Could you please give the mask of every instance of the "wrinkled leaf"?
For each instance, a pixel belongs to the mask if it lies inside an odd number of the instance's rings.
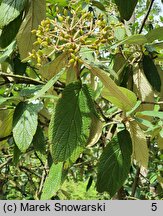
[[[45,145],[46,143],[43,131],[43,129],[38,125],[36,132],[33,138],[33,145],[36,152],[40,159],[41,158],[43,161],[46,157],[46,145]]]
[[[16,18],[18,17],[26,5],[27,1],[28,0],[3,0],[1,5],[0,6],[0,28],[2,28],[7,25]]]
[[[45,181],[43,188],[42,194],[41,196],[41,200],[47,200],[49,199],[56,194],[56,193],[59,189],[61,184],[62,176],[62,171],[63,163],[60,163],[56,164],[52,164],[52,167],[51,165],[50,170],[48,176]]]
[[[58,102],[56,106],[55,112],[54,112],[50,123],[49,136],[50,141],[52,144],[52,154],[54,162],[65,161],[70,158],[73,153],[77,147],[85,145],[87,141],[89,134],[89,129],[91,122],[92,109],[90,107],[90,100],[86,94],[86,86],[81,87],[81,83],[77,82],[76,83],[72,83],[68,85],[64,90],[61,97]]]
[[[136,122],[137,121],[133,121],[129,123],[129,127],[132,140],[133,148],[133,153],[132,157],[141,165],[146,168],[148,165],[149,153],[147,145],[146,137],[144,133]]]
[[[23,152],[27,150],[27,149],[30,145],[33,139],[33,137],[36,132],[38,121],[38,112],[42,109],[42,105],[40,104],[29,104],[22,102],[20,102],[17,106],[14,113],[13,122],[13,135],[15,142],[19,149]]]
[[[97,184],[96,186],[99,193],[106,191],[109,192],[110,196],[113,197],[116,192],[121,188],[128,175],[130,168],[131,164],[132,144],[131,138],[129,132],[126,130],[122,130],[124,131],[120,131],[117,135],[117,138],[113,138],[113,139],[105,148],[100,158],[98,166]]]

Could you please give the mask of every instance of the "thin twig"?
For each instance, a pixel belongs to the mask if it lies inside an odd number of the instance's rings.
[[[44,170],[47,170],[48,166],[48,162],[46,160],[46,163],[44,167],[44,169],[42,173],[41,181],[40,182],[40,186],[38,190],[37,192],[36,190],[36,197],[40,198],[43,188],[44,183],[47,176],[47,171]]]
[[[147,20],[150,13],[155,0],[151,0],[150,4],[148,8],[147,13],[144,18],[141,26],[139,32],[139,34],[141,34]]]
[[[163,104],[163,101],[155,102],[146,101],[142,101],[141,104],[148,104],[159,105]]]
[[[42,176],[34,171],[31,171],[33,170],[26,168],[28,167],[23,166],[19,166],[19,169],[22,171],[26,171],[38,177],[38,178],[42,178],[40,177]]]
[[[12,158],[11,157],[7,159],[4,163],[0,164],[0,169],[1,169],[6,165],[12,161]]]
[[[25,83],[30,84],[41,85],[45,84],[45,83],[39,80],[36,80],[29,77],[19,75],[4,73],[5,72],[0,72],[0,76],[6,77],[10,77],[13,78],[16,83]],[[12,83],[14,81],[5,81],[7,82],[5,83],[10,82]]]

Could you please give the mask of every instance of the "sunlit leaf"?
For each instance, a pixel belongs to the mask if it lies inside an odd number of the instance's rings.
[[[163,137],[159,134],[157,141],[158,143],[158,147],[161,149],[163,149]],[[162,131],[163,131],[163,130],[162,129]]]
[[[31,33],[32,30],[37,28],[41,21],[45,18],[46,10],[46,1],[44,0],[33,0],[35,1],[30,1],[28,11],[24,19],[22,25],[21,23],[20,29],[17,36],[17,42],[20,55],[21,59],[23,59],[27,57],[33,48],[35,48],[33,44],[35,42],[36,38],[36,36]]]
[[[163,119],[163,112],[151,111],[140,111],[142,112],[138,112],[137,111],[136,116],[140,117],[145,116],[157,117],[158,118]]]
[[[13,115],[14,111],[13,109],[10,109],[6,110],[0,110],[0,138],[6,137],[7,136],[11,134],[12,129]]]
[[[144,133],[139,126],[135,121],[133,121],[129,123],[129,127],[132,140],[133,148],[133,153],[132,157],[141,165],[145,167],[149,166],[148,165],[149,153],[147,145],[146,137]]]
[[[116,27],[114,30],[114,37],[118,40],[120,41],[124,39],[126,35],[126,32],[124,28],[122,27]]]
[[[136,98],[134,94],[130,91],[124,88],[120,87],[117,86],[114,81],[110,78],[106,72],[101,69],[92,66],[85,63],[85,64],[91,71],[95,76],[98,76],[104,85],[105,87],[105,95],[108,95],[109,100],[114,103],[114,104],[120,108],[125,111],[127,111],[131,110],[134,106],[137,100],[135,100]],[[128,98],[129,95],[130,98]],[[126,95],[127,93],[127,96]]]
[[[152,88],[144,74],[144,72],[141,65],[140,64],[136,64],[134,67],[133,72],[133,90],[137,97],[140,101],[153,102],[154,102],[154,93]],[[138,112],[139,111],[148,110],[152,110],[154,109],[154,105],[150,103],[148,104],[141,104],[136,111]],[[151,119],[153,118],[149,117],[144,118],[149,121],[151,121]],[[146,129],[148,129],[144,126],[141,126],[141,128]]]
[[[67,57],[67,53],[64,53],[60,55],[56,58],[50,62],[44,65],[40,68],[39,72],[42,76],[44,78],[48,80],[50,79],[61,71],[68,63]]]
[[[16,18],[18,17],[24,8],[27,2],[27,0],[3,0],[1,5],[0,6],[0,28],[2,28],[7,25]]]
[[[35,96],[30,99],[30,101],[36,100],[38,98],[43,96],[54,84],[60,77],[65,71],[64,69],[62,70],[48,81],[36,94]]]
[[[90,147],[97,143],[99,139],[100,138],[102,133],[102,129],[104,125],[104,121],[103,123],[98,117],[94,115],[92,118],[90,129],[90,133],[87,144],[87,147]]]
[[[19,149],[23,152],[27,150],[27,149],[30,145],[33,139],[33,137],[36,132],[38,121],[38,112],[42,109],[42,105],[40,104],[29,104],[21,102],[17,105],[17,106],[14,113],[13,122],[13,135],[15,142]]]

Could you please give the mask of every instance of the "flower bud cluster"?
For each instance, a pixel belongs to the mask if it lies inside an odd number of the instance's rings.
[[[113,40],[113,35],[112,26],[107,26],[107,23],[104,17],[101,13],[95,20],[94,14],[86,11],[79,7],[76,9],[69,8],[60,10],[57,6],[56,10],[57,14],[53,20],[48,18],[42,21],[37,30],[33,30],[32,33],[35,34],[37,39],[34,44],[39,46],[39,50],[35,51],[33,50],[30,54],[30,58],[36,60],[37,66],[41,66],[42,59],[49,57],[44,54],[44,50],[49,48],[53,50],[51,53],[59,53],[66,52],[68,56],[69,60],[68,67],[74,65],[74,66],[78,63],[82,63],[82,59],[80,57],[79,53],[81,48],[86,47],[92,49],[98,53],[101,46],[103,46]]]

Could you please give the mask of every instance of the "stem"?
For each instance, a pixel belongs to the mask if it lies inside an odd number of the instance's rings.
[[[141,34],[147,20],[150,13],[155,0],[151,0],[150,4],[148,8],[147,13],[144,18],[140,29],[139,32],[139,34]]]
[[[154,102],[142,101],[141,104],[148,104],[159,105],[163,104],[163,101],[158,102]]]
[[[25,83],[30,84],[41,85],[45,84],[44,82],[37,80],[27,77],[19,75],[10,74],[2,72],[0,72],[0,76],[6,77],[10,77],[13,78],[16,83]],[[7,81],[6,79],[6,83],[8,82],[12,83],[14,81]]]
[[[10,135],[0,138],[0,141],[3,141],[13,136],[12,135],[11,133]]]
[[[6,165],[12,161],[12,158],[11,157],[7,159],[4,163],[0,164],[0,169],[1,169]]]
[[[36,190],[36,195],[40,200],[40,198],[43,188],[44,183],[47,176],[47,171],[44,170],[47,170],[48,166],[48,162],[46,160],[46,163],[44,167],[44,169],[42,173],[41,181],[40,182],[40,186],[38,190],[37,192]]]
[[[131,198],[132,197],[134,197],[136,192],[136,190],[138,186],[139,179],[140,171],[140,167],[137,167],[136,175],[134,181],[132,188]]]

